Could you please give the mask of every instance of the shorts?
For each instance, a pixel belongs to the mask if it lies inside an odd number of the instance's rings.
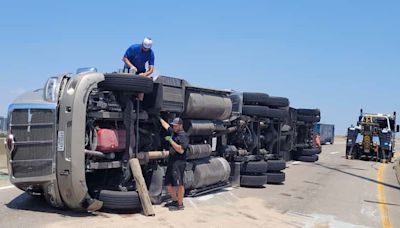
[[[175,161],[170,164],[168,164],[165,179],[165,185],[179,186],[183,186],[184,185],[183,181],[184,173],[186,165],[186,161],[180,160],[176,160],[178,161]]]

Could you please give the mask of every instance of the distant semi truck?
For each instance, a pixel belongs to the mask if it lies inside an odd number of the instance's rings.
[[[315,132],[319,134],[320,136],[320,143],[322,144],[326,144],[328,143],[333,144],[334,142],[334,134],[335,126],[332,124],[330,124],[316,123],[314,127]]]

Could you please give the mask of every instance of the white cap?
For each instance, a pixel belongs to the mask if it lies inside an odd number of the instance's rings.
[[[149,49],[152,47],[152,42],[151,38],[145,37],[142,43],[143,47]]]
[[[174,118],[172,122],[170,124],[172,125],[176,125],[183,124],[183,122],[181,118],[177,117],[175,118]]]

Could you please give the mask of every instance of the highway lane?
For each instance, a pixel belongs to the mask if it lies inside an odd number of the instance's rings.
[[[334,145],[323,146],[323,151],[318,162],[314,163],[289,162],[286,170],[287,180],[284,185],[269,186],[264,190],[257,190],[253,193],[258,197],[263,198],[268,206],[277,209],[281,212],[303,217],[312,224],[328,225],[332,227],[343,227],[357,225],[371,227],[380,227],[384,225],[382,221],[386,219],[391,222],[389,227],[400,227],[400,188],[395,176],[392,164],[382,164],[371,161],[349,160],[344,159],[345,149],[344,140],[338,139]],[[246,196],[248,190],[239,189],[238,196]],[[377,176],[380,169],[382,172],[381,179]]]
[[[145,217],[141,214],[135,215],[100,213],[93,214],[76,212],[68,210],[61,210],[50,207],[39,197],[32,197],[15,188],[10,186],[7,176],[0,174],[0,227],[38,227],[49,226],[59,227],[92,225],[95,221],[102,221],[96,226],[123,225],[148,225],[161,226],[162,224],[174,227],[186,226],[190,224],[204,225],[198,217],[207,216],[210,227],[226,224],[240,226],[246,225],[263,227],[267,224],[285,227],[400,227],[400,188],[392,168],[394,164],[382,164],[370,161],[348,160],[344,159],[344,140],[336,140],[336,144],[323,146],[323,151],[317,163],[289,162],[286,171],[287,179],[284,185],[268,185],[264,188],[229,188],[228,190],[196,198],[185,198],[186,208],[184,214],[188,223],[168,223],[169,220],[175,221],[181,212],[170,212],[159,206],[156,207],[156,219]],[[220,215],[232,220],[232,224],[224,223],[217,219]],[[215,211],[212,215],[209,211]]]

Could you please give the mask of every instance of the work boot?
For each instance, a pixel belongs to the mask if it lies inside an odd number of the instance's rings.
[[[88,202],[89,204],[90,205],[86,208],[88,212],[93,212],[97,211],[101,209],[103,205],[103,202],[95,199],[93,199]]]
[[[167,203],[163,206],[166,207],[178,206],[178,201],[171,201]]]
[[[183,204],[181,205],[177,205],[179,204],[171,206],[170,205],[169,210],[173,211],[184,210],[184,205]]]

